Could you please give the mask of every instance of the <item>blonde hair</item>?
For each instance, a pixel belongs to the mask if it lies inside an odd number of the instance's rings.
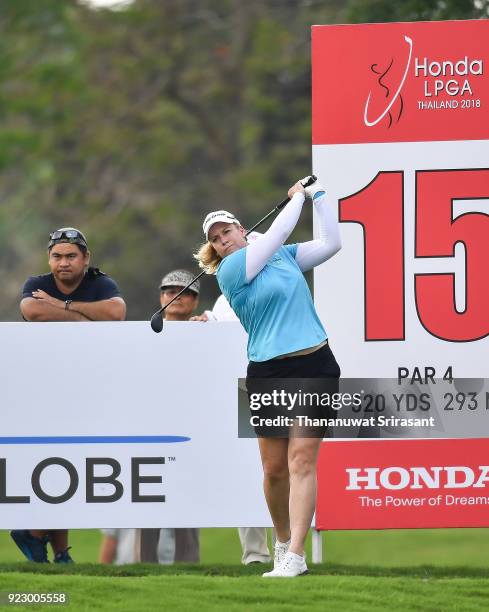
[[[208,274],[214,274],[216,271],[222,259],[217,253],[214,248],[209,241],[204,242],[193,256],[198,262],[199,267],[204,270]]]
[[[204,270],[208,274],[215,274],[223,258],[219,256],[209,240],[202,244],[198,250],[193,256],[198,262],[199,267]],[[239,228],[241,227],[239,223],[233,223],[231,224]],[[247,243],[248,241],[245,233],[245,239]]]

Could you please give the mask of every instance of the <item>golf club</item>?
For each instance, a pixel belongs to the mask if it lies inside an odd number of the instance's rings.
[[[203,271],[197,276],[166,304],[153,314],[151,318],[151,327],[154,332],[159,333],[163,330],[163,313],[166,309],[169,306],[184,292],[206,273]],[[269,218],[269,217],[278,212],[291,200],[287,197],[277,205],[266,215],[251,228],[246,232],[245,236],[246,236],[253,231]],[[305,188],[313,184],[317,180],[317,176],[311,175],[305,183],[302,183]]]

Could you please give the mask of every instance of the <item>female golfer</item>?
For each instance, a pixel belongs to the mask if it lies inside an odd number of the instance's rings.
[[[206,216],[203,226],[206,241],[195,256],[200,265],[207,273],[215,273],[220,287],[248,334],[248,386],[253,379],[280,378],[340,378],[340,369],[328,345],[327,336],[317,314],[303,273],[326,261],[342,247],[335,213],[325,200],[325,192],[317,182],[305,189],[299,181],[287,191],[291,200],[277,217],[267,232],[255,241],[247,243],[244,229],[236,218],[227,211],[215,211]],[[304,542],[314,514],[316,491],[316,463],[321,438],[289,437],[258,437],[264,475],[264,492],[277,536],[273,570],[262,575],[266,577],[293,577],[307,572],[304,554]],[[320,238],[306,243],[283,245],[297,224],[306,195],[314,202],[319,221]]]

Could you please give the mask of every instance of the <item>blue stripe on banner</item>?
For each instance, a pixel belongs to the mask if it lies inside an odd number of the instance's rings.
[[[319,191],[315,193],[313,199],[316,199],[323,196],[325,193],[325,191]]]
[[[190,441],[191,438],[183,436],[28,436],[22,437],[14,436],[12,437],[0,437],[0,444],[6,445],[53,444],[112,444],[135,443],[153,444],[158,443],[177,443]]]

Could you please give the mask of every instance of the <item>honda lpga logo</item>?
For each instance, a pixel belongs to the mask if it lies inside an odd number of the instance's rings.
[[[387,66],[382,67],[377,63],[371,64],[371,71],[378,76],[377,80],[379,87],[383,89],[382,93],[388,103],[384,110],[374,119],[369,119],[368,114],[369,106],[372,94],[370,90],[365,106],[364,113],[364,122],[367,127],[372,127],[376,125],[387,116],[388,120],[387,128],[391,127],[394,121],[398,122],[403,112],[404,104],[401,91],[407,76],[412,56],[413,43],[410,37],[404,35],[404,39],[409,47],[409,53],[402,79],[395,93],[391,95],[391,90],[384,81],[384,79],[394,65],[394,58],[391,59]]]
[[[386,489],[390,490],[413,489],[454,489],[471,487],[484,489],[489,481],[489,466],[479,466],[475,469],[465,466],[412,467],[408,468],[392,466],[384,469],[378,467],[356,468],[347,468],[348,480],[347,490],[373,490]]]

